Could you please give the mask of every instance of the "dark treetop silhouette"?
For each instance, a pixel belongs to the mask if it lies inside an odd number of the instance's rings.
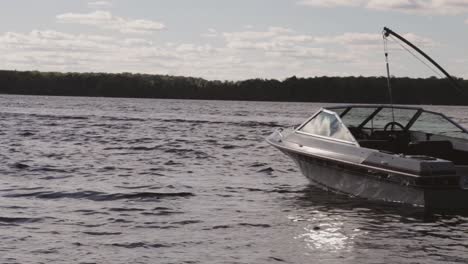
[[[328,77],[298,78],[294,76],[281,81],[270,79],[253,79],[241,81],[210,81],[198,78],[156,75],[122,73],[118,74],[96,73],[66,73],[30,71],[26,72],[16,71],[0,71],[0,93],[7,94],[82,96],[119,97],[150,98],[197,99],[222,100],[292,101],[307,102],[364,103],[389,103],[386,77]],[[433,77],[425,79],[401,78],[392,78],[393,96],[393,102],[397,104],[445,104],[468,105],[468,99],[451,86],[447,79],[440,79]],[[467,88],[467,81],[459,80],[463,88]]]

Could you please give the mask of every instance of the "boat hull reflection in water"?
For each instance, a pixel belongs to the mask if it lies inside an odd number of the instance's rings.
[[[313,183],[324,189],[368,199],[402,203],[425,207],[434,210],[468,209],[468,134],[465,129],[442,114],[426,111],[420,108],[377,106],[339,106],[320,110],[300,126],[294,129],[276,131],[267,138],[268,142],[292,158],[307,178]]]

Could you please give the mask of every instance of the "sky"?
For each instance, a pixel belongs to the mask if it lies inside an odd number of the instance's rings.
[[[468,0],[230,0],[3,0],[0,12],[0,70],[28,70],[70,72],[126,72],[199,77],[211,80],[240,80],[252,78],[283,79],[293,76],[302,77],[329,76],[382,76],[386,75],[382,31],[385,25],[410,40],[431,56],[451,74],[468,79]],[[397,76],[426,77],[439,75],[402,48],[397,41],[389,40],[388,45],[391,74]]]

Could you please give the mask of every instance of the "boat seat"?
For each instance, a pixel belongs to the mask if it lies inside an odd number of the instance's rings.
[[[454,151],[452,143],[449,141],[413,141],[408,144],[407,154],[416,155],[424,155],[443,159],[452,160],[454,156]]]
[[[374,131],[369,139],[360,140],[358,141],[361,147],[363,147],[385,151],[395,153],[402,153],[406,151],[409,141],[410,143],[409,133],[402,131]]]

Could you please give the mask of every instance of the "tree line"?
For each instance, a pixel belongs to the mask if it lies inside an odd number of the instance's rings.
[[[26,71],[0,71],[0,93],[5,94],[75,96],[148,98],[227,100],[284,101],[312,102],[355,103],[390,103],[386,77],[326,77],[298,78],[294,76],[281,81],[273,79],[252,79],[240,81],[211,81],[200,78],[158,75],[122,73],[117,74],[99,73],[69,73]],[[393,104],[431,104],[454,105],[468,105],[468,80],[458,79],[465,91],[460,91],[452,87],[448,80],[432,77],[423,79],[419,78],[392,78],[391,82],[393,93]]]

